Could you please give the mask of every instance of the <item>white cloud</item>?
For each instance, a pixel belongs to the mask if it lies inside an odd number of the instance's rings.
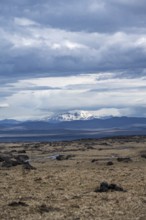
[[[91,111],[92,114],[98,117],[114,116],[117,117],[115,116],[119,117],[118,116],[120,117],[122,114],[121,113],[121,109],[111,108],[104,108],[100,109],[96,111]]]
[[[37,25],[37,23],[27,18],[23,18],[15,17],[14,20],[15,24],[21,26],[25,26],[23,27],[28,26]]]
[[[74,76],[62,77],[50,77],[40,78],[25,80],[20,81],[20,83],[31,83],[37,86],[48,86],[55,87],[57,86],[62,88],[69,85],[88,84],[94,84],[96,83],[95,80],[98,75],[98,74],[85,75],[83,74],[81,75]]]
[[[7,95],[6,101],[9,105],[9,111],[6,112],[5,115],[15,118],[30,118],[47,116],[53,112],[57,112],[71,110],[85,110],[92,111],[96,112],[99,116],[113,115],[115,116],[126,115],[126,114],[130,116],[135,115],[139,115],[140,109],[146,108],[146,99],[145,101],[146,93],[146,78],[142,77],[137,79],[115,78],[115,74],[109,73],[104,73],[104,77],[102,79],[102,72],[98,74],[79,75],[77,76],[38,78],[34,79],[24,80],[19,81],[15,83],[8,84],[8,90],[13,90],[13,95]],[[144,116],[144,110],[142,114],[139,116]],[[133,111],[138,108],[137,112]]]
[[[0,103],[0,108],[8,108],[9,106],[9,104],[5,103]]]

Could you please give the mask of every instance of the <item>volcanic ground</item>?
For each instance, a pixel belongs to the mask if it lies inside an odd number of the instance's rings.
[[[41,219],[46,220],[136,220],[146,220],[146,137],[141,136],[119,137],[97,139],[91,139],[59,142],[29,143],[0,143],[0,220],[37,220]]]

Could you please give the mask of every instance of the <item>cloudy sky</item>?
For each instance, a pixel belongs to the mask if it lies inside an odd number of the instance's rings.
[[[0,3],[0,119],[9,118],[14,118],[20,120],[42,118],[53,113],[70,111],[71,110],[82,110],[93,111],[102,115],[124,115],[131,116],[146,117],[146,10],[146,0],[140,0],[77,0],[1,0]]]

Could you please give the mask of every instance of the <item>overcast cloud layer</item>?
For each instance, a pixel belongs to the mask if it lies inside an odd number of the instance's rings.
[[[0,105],[0,118],[30,118],[33,116],[39,117],[54,112],[78,109],[93,110],[107,109],[107,113],[111,109],[121,115],[145,116],[146,104],[144,100],[146,93],[145,81],[146,71],[146,0],[134,0],[129,1],[123,0],[82,0],[78,1],[74,0],[20,0],[1,0],[0,3]]]

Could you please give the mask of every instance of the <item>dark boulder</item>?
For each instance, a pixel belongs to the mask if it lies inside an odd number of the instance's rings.
[[[132,159],[129,157],[118,157],[117,160],[119,162],[124,162],[129,163],[127,162],[132,162]]]
[[[0,162],[4,162],[5,161],[4,156],[0,156]]]
[[[11,160],[7,161],[4,161],[1,166],[4,167],[8,168],[11,167],[19,165],[17,164],[19,163],[15,160]]]
[[[0,158],[0,162],[2,162],[1,166],[4,167],[8,168],[14,166],[18,165],[18,164],[17,160],[14,159],[12,155],[1,155]]]
[[[92,159],[91,162],[94,163],[98,161],[98,159]]]
[[[105,192],[112,191],[110,192],[117,191],[126,192],[122,187],[118,186],[115,184],[109,184],[106,182],[102,182],[100,185],[100,187],[95,189],[95,192]]]
[[[114,164],[112,161],[108,161],[107,164],[107,166],[110,166]]]
[[[4,161],[8,162],[11,158],[11,156],[4,155],[0,155],[0,162],[6,162]]]
[[[100,188],[96,188],[95,191],[96,192],[107,192],[109,189],[109,184],[107,182],[103,182],[100,184]]]
[[[20,165],[21,164],[22,164],[28,161],[29,159],[30,158],[26,155],[18,155],[14,157]]]
[[[24,164],[23,162],[23,168],[26,170],[35,170],[36,168],[32,166],[29,162],[25,162]]]
[[[22,154],[27,152],[24,150],[20,150],[19,149],[18,153]]]
[[[141,154],[141,158],[145,158],[146,160],[146,154]]]
[[[109,187],[110,190],[113,191],[125,191],[122,187],[118,186],[115,184],[110,184]]]
[[[14,201],[10,203],[7,205],[13,207],[22,206],[27,207],[28,205],[26,203],[19,201],[18,202]]]
[[[13,167],[19,165],[23,165],[23,168],[27,170],[29,170],[36,169],[31,165],[30,165],[29,161],[28,163],[29,157],[27,155],[19,154],[21,155],[12,156],[14,155],[9,156],[1,155],[0,158],[0,162],[2,162],[1,166],[7,168]]]

